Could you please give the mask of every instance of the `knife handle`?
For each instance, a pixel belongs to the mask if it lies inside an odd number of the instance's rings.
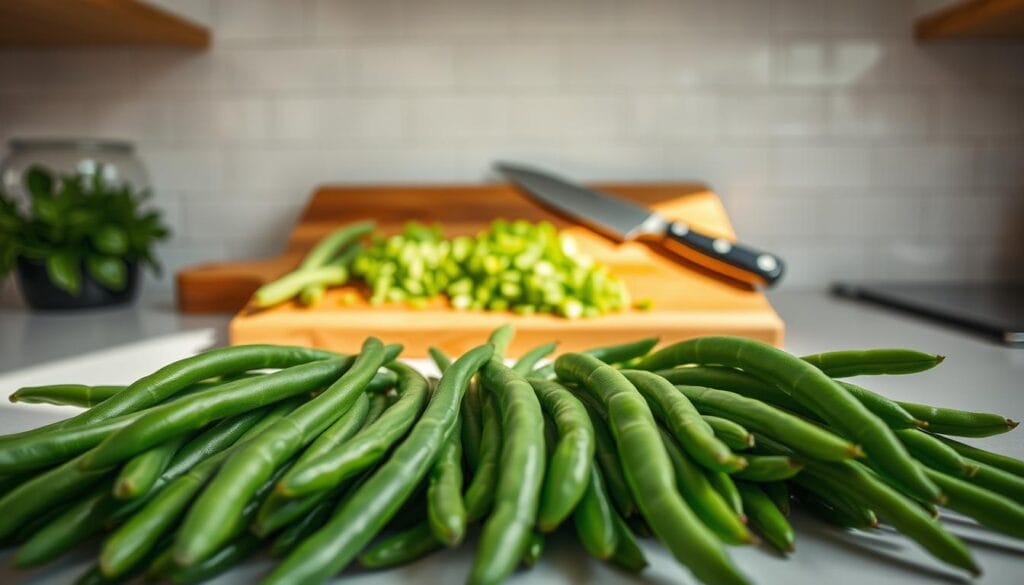
[[[669,222],[665,234],[665,241],[675,251],[690,260],[707,267],[714,271],[744,282],[769,286],[774,285],[783,275],[785,265],[778,256],[748,247],[723,238],[716,238],[694,231],[684,223]]]

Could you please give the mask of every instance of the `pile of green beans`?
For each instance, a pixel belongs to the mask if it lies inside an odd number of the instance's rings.
[[[98,557],[78,583],[122,583],[141,575],[183,583],[204,582],[264,551],[280,560],[263,582],[271,584],[322,584],[354,563],[373,570],[408,563],[446,548],[465,546],[469,534],[480,532],[467,583],[491,585],[542,561],[550,532],[573,534],[587,554],[626,572],[641,572],[648,564],[638,539],[655,537],[701,583],[733,585],[751,582],[729,553],[729,546],[768,546],[787,556],[796,548],[796,535],[787,517],[796,506],[840,530],[874,530],[885,522],[943,563],[974,574],[981,572],[968,547],[934,518],[944,506],[990,530],[1024,540],[1024,462],[950,437],[983,437],[1012,430],[1017,424],[1003,415],[900,402],[836,378],[857,375],[905,375],[929,370],[943,362],[940,356],[900,349],[827,352],[799,358],[752,340],[706,336],[655,349],[657,338],[567,353],[542,364],[558,345],[545,343],[510,361],[505,354],[515,331],[504,325],[477,347],[455,358],[434,347],[429,351],[442,376],[430,381],[408,364],[396,361],[402,348],[369,337],[355,356],[288,346],[238,346],[208,351],[170,364],[128,386],[63,384],[22,388],[11,395],[15,402],[42,402],[86,409],[64,421],[0,439],[0,541],[17,548],[12,565],[23,569],[52,562],[88,540],[103,538]],[[315,249],[304,271],[336,257],[339,242],[352,242],[352,230]],[[515,235],[520,228],[505,224],[499,233]]]
[[[371,246],[355,259],[352,270],[371,287],[370,303],[404,302],[414,307],[423,307],[432,299],[442,294],[446,295],[452,307],[458,310],[512,311],[518,314],[549,313],[572,319],[598,316],[629,308],[630,300],[625,284],[604,266],[579,251],[575,240],[567,234],[561,233],[549,222],[531,223],[521,219],[511,222],[499,219],[475,236],[444,237],[440,226],[427,227],[411,221],[399,235],[375,238]]]

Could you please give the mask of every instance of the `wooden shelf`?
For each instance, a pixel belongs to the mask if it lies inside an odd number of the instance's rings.
[[[87,46],[110,45],[158,45],[203,48],[210,44],[210,31],[205,27],[154,6],[134,0],[0,0],[0,46]]]
[[[919,40],[934,40],[964,38],[1024,38],[1024,0],[964,0],[920,18],[915,25],[915,37]]]

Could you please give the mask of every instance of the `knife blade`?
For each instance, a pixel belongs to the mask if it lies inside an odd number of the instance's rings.
[[[785,266],[778,256],[721,238],[699,233],[682,221],[671,221],[657,213],[616,196],[582,186],[547,172],[514,163],[498,162],[494,168],[540,203],[564,215],[570,216],[619,241],[628,241],[640,238],[661,240],[665,245],[686,258],[723,275],[752,284],[775,285],[783,275]]]

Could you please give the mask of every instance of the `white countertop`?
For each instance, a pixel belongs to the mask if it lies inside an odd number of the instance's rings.
[[[816,291],[786,291],[773,294],[771,299],[787,324],[786,348],[797,355],[844,348],[911,347],[948,356],[939,369],[919,375],[865,379],[860,383],[894,398],[1003,413],[1019,421],[1024,415],[1024,352],[878,308],[835,299]],[[7,393],[22,385],[65,382],[126,383],[174,359],[224,341],[227,316],[183,316],[176,313],[169,299],[148,297],[131,307],[72,314],[34,314],[10,307],[0,308],[0,389]],[[841,532],[797,512],[792,519],[797,532],[797,552],[785,559],[765,547],[731,547],[731,553],[741,569],[757,583],[928,583],[937,582],[1018,583],[1023,566],[1024,546],[960,522],[946,521],[951,530],[966,538],[986,574],[973,580],[928,558],[910,541],[882,530],[871,534]],[[586,557],[570,531],[550,538],[543,558],[535,569],[517,572],[509,583],[643,583],[694,582],[660,545],[648,541],[643,544],[651,565],[641,576],[625,575]],[[377,573],[345,572],[345,583],[462,582],[467,572],[474,543],[470,540],[457,550],[446,551],[400,569]],[[80,550],[51,566],[21,574],[0,567],[0,583],[55,584],[72,582],[95,550]],[[0,433],[15,432],[59,417],[68,410],[45,406],[0,406]],[[985,446],[1024,459],[1024,430],[980,441]],[[265,570],[270,561],[254,561],[218,579],[216,583],[251,583]],[[4,551],[1,562],[11,555]]]

